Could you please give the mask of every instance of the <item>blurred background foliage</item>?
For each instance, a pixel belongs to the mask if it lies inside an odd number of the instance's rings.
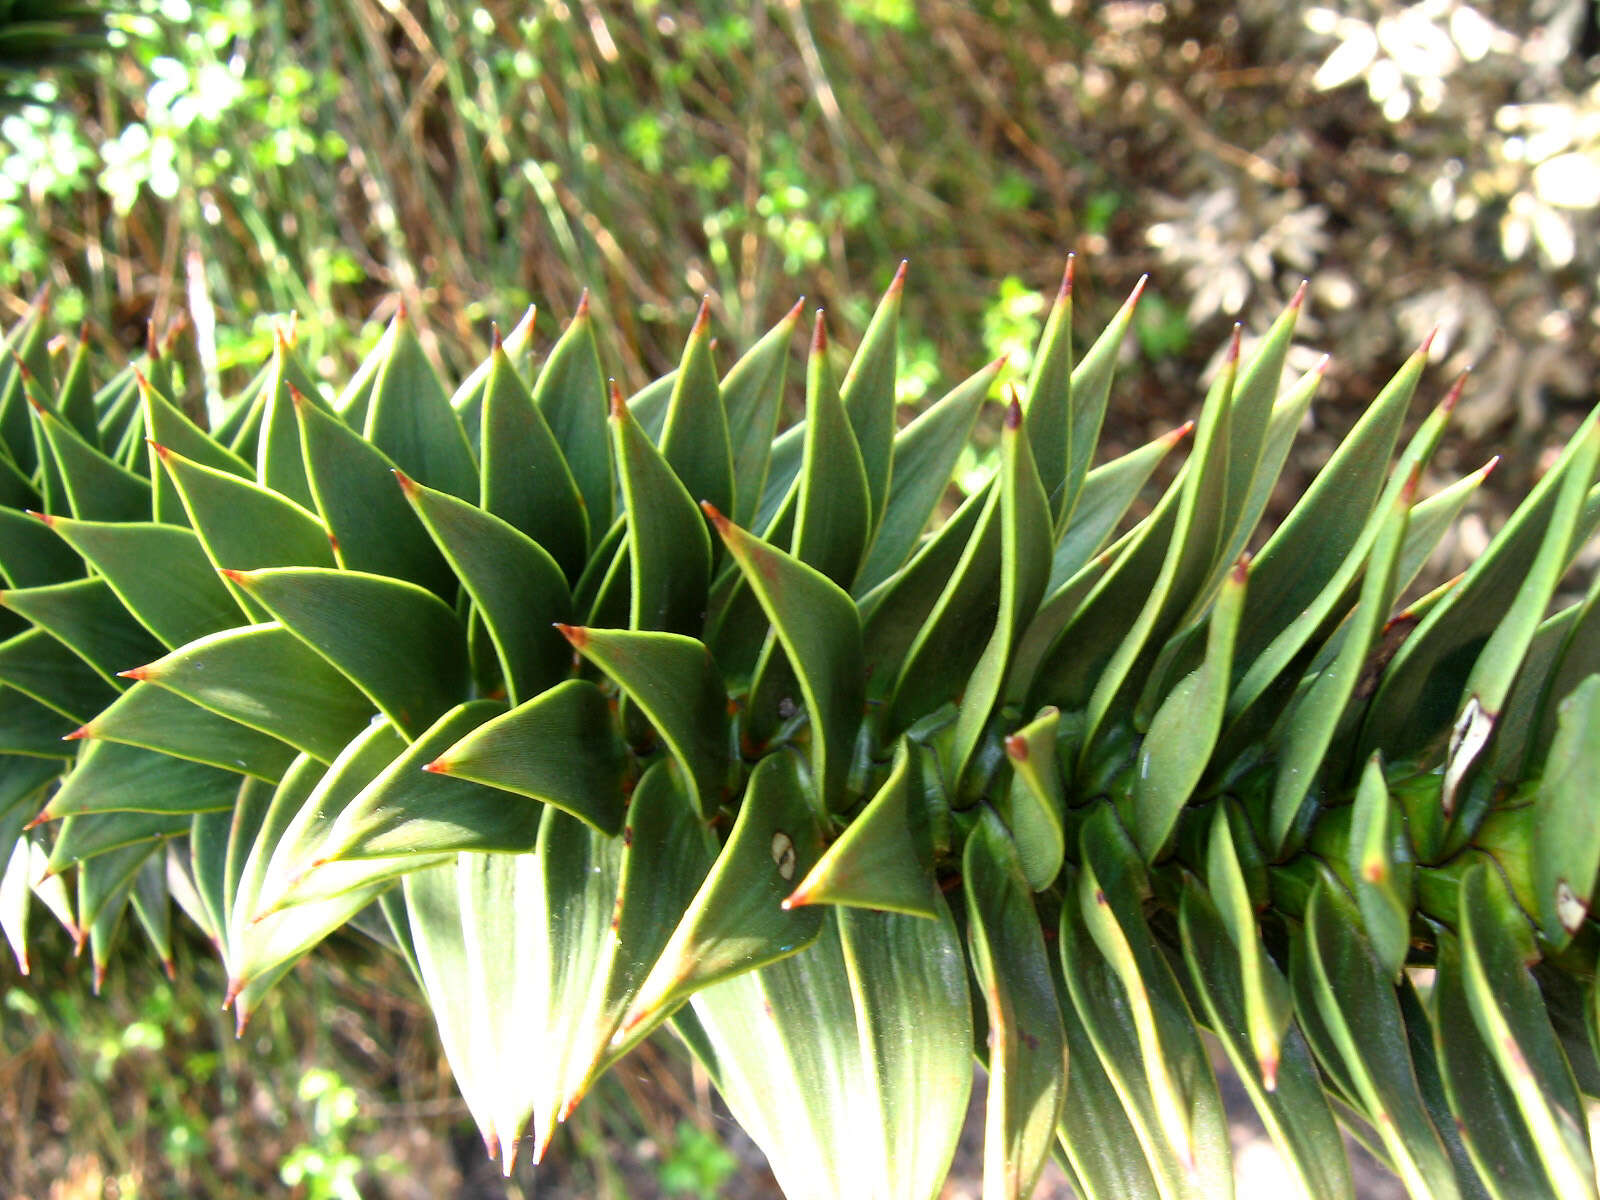
[[[589,287],[608,371],[632,388],[674,365],[701,294],[710,295],[727,362],[805,293],[851,342],[900,258],[910,258],[900,398],[912,404],[1002,352],[1021,376],[1069,249],[1079,252],[1081,327],[1098,328],[1140,273],[1152,274],[1106,438],[1114,454],[1194,414],[1196,388],[1234,321],[1260,332],[1305,277],[1313,287],[1294,366],[1335,355],[1314,431],[1287,474],[1291,495],[1353,415],[1432,326],[1443,368],[1477,367],[1440,478],[1504,451],[1514,463],[1557,441],[1591,400],[1600,354],[1600,33],[1587,0],[1231,0],[759,0],[746,6],[610,0],[122,0],[110,5],[101,49],[89,0],[0,0],[0,315],[9,323],[49,284],[59,324],[82,321],[114,358],[179,325],[194,392],[228,390],[261,360],[291,311],[306,360],[330,387],[344,378],[401,300],[420,318],[429,354],[457,374],[532,302],[552,338]],[[322,955],[242,1046],[219,1023],[201,946],[174,984],[161,983],[142,962],[110,977],[104,1003],[89,1002],[65,950],[35,970],[67,986],[41,991],[0,977],[0,1123],[38,1135],[0,1156],[0,1190],[22,1195],[407,1195],[406,1179],[443,1194],[500,1194],[461,1164],[478,1162],[426,1028],[399,974],[357,949]],[[665,1059],[573,1125],[577,1167],[541,1178],[541,1195],[760,1194],[759,1156],[729,1157],[702,1079]],[[648,1175],[626,1179],[597,1152],[621,1144]],[[437,1134],[428,1150],[393,1142],[406,1123]],[[217,1164],[216,1145],[246,1148],[242,1162]]]
[[[1090,309],[1109,310],[1139,273],[1155,276],[1138,331],[1153,424],[1181,414],[1160,402],[1222,343],[1232,320],[1260,330],[1303,277],[1313,282],[1307,346],[1334,348],[1338,394],[1364,395],[1437,322],[1439,357],[1479,369],[1465,417],[1471,434],[1538,430],[1549,403],[1586,392],[1600,349],[1600,107],[1591,6],[1581,0],[1294,3],[1184,0],[767,0],[747,6],[592,0],[287,0],[133,0],[110,17],[112,47],[93,74],[44,79],[0,125],[0,303],[14,315],[48,279],[64,319],[88,318],[126,347],[185,313],[211,386],[264,356],[278,314],[295,311],[308,356],[328,380],[340,379],[400,298],[424,318],[437,362],[458,370],[483,352],[492,319],[508,324],[531,302],[553,335],[587,285],[608,333],[607,368],[632,387],[673,364],[701,293],[711,295],[722,337],[743,348],[803,292],[854,330],[901,257],[911,258],[905,400],[1006,350],[1019,370],[1069,248],[1084,256]]]

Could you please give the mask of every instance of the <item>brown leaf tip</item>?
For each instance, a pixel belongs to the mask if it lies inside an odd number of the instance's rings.
[[[1190,434],[1195,429],[1195,420],[1188,420],[1182,425],[1170,431],[1161,439],[1170,446],[1176,445]]]
[[[1470,367],[1460,373],[1454,381],[1449,391],[1441,404],[1441,409],[1446,413],[1452,412],[1460,401],[1470,374]]]
[[[142,681],[152,678],[155,673],[150,665],[145,665],[118,672],[119,677],[128,678],[137,681]]]
[[[1490,476],[1497,467],[1501,461],[1501,455],[1494,455],[1479,471],[1480,477],[1480,482]]]
[[[827,339],[824,310],[820,308],[816,310],[811,347],[812,354],[820,354],[826,351],[827,345]]]
[[[392,468],[392,472],[399,486],[408,499],[414,499],[419,493],[419,485],[399,468]]]
[[[152,439],[146,438],[147,443],[153,452],[164,462],[168,459],[172,452],[170,449]]]
[[[1128,306],[1135,306],[1141,298],[1147,286],[1149,279],[1149,275],[1145,274],[1137,281],[1131,293],[1127,302]]]
[[[428,773],[447,775],[451,773],[451,764],[446,757],[442,756],[422,766],[421,770]]]
[[[711,313],[710,309],[711,303],[709,293],[702,297],[690,335],[692,338],[705,336],[709,327]]]
[[[1275,1092],[1276,1088],[1279,1065],[1279,1058],[1275,1057],[1262,1057],[1259,1062],[1264,1089],[1268,1092]]]
[[[1227,356],[1227,366],[1236,367],[1240,360],[1242,341],[1242,323],[1236,322],[1233,327],[1230,338],[1230,343]]]
[[[1319,378],[1323,377],[1327,374],[1331,361],[1331,355],[1324,353],[1312,370]]]
[[[1248,576],[1251,559],[1251,555],[1247,552],[1241,554],[1239,558],[1233,565],[1230,571],[1230,577],[1232,582],[1237,585],[1245,584]]]
[[[1408,505],[1413,501],[1420,485],[1423,467],[1420,462],[1412,466],[1402,489],[1401,502]]]
[[[25,510],[26,514],[35,518],[48,527],[54,528],[57,520],[55,516],[45,513],[32,510]]]
[[[218,573],[226,580],[238,586],[249,589],[256,581],[256,576],[254,572],[225,568],[218,568]]]
[[[554,628],[576,649],[582,650],[588,643],[590,639],[589,630],[585,627],[559,623],[554,623]]]
[[[1027,739],[1019,734],[1008,735],[1004,742],[1008,756],[1018,762],[1024,762],[1029,758],[1030,748]]]
[[[1309,280],[1302,280],[1288,306],[1290,311],[1298,312],[1302,308],[1309,289]]]
[[[286,380],[285,385],[287,389],[291,403],[296,410],[303,408],[306,403],[306,398],[302,392],[291,382]]]
[[[729,527],[731,523],[715,506],[711,501],[701,500],[700,506],[705,515],[709,518],[720,533],[725,532]]]
[[[1063,302],[1071,297],[1075,280],[1075,268],[1076,258],[1075,254],[1069,252],[1067,256],[1062,279],[1058,292],[1058,302]]]
[[[63,736],[61,741],[73,741],[86,739],[92,736],[91,726],[86,724]]]
[[[627,411],[626,402],[615,379],[609,380],[610,388],[610,415],[612,419],[620,420],[625,416]]]
[[[42,809],[23,826],[23,831],[29,831],[54,819],[51,813],[48,804]]]
[[[1022,424],[1022,411],[1020,402],[1014,387],[1006,411],[1004,423],[1007,430],[1012,431],[1018,430]]]
[[[491,322],[491,353],[498,355],[503,352],[503,339],[497,322]]]
[[[796,323],[803,311],[805,303],[805,297],[801,296],[796,301],[791,308],[786,314],[781,323],[786,323],[791,324]]]
[[[886,298],[900,294],[903,290],[910,260],[902,259],[886,291]]]
[[[582,289],[580,297],[574,316],[574,320],[583,320],[588,318],[590,310],[590,302],[589,289],[586,287]]]
[[[1442,329],[1438,324],[1435,324],[1426,335],[1419,346],[1417,353],[1426,356],[1430,354],[1432,345],[1435,339]]]

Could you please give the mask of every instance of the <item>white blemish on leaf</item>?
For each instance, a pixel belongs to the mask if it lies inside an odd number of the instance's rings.
[[[1576,896],[1565,879],[1559,881],[1556,893],[1556,911],[1561,924],[1569,933],[1576,933],[1581,926],[1587,914],[1587,904]]]
[[[771,847],[772,856],[781,876],[785,880],[791,880],[795,872],[797,857],[793,841],[786,833],[779,831],[773,835]]]

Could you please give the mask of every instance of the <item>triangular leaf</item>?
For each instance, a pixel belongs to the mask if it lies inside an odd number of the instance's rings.
[[[621,830],[625,801],[622,787],[625,756],[607,697],[592,683],[574,678],[485,723],[437,754],[427,770],[540,800],[564,809],[611,835]]]

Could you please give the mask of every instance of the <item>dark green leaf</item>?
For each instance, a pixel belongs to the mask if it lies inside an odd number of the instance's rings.
[[[56,519],[43,514],[22,512],[0,507],[0,575],[7,587],[30,587],[66,581],[83,575],[83,565],[73,551],[50,532],[49,525]]]
[[[1599,408],[1569,444],[1560,459],[1525,501],[1528,505],[1540,504],[1547,487],[1556,492],[1540,545],[1496,626],[1474,661],[1462,693],[1458,717],[1447,754],[1441,801],[1447,813],[1454,810],[1456,790],[1478,759],[1498,723],[1514,681],[1558,586],[1581,542],[1583,506],[1600,461],[1600,412]],[[1471,575],[1462,586],[1471,587]],[[1496,551],[1492,544],[1486,555]]]
[[[286,743],[206,709],[177,694],[151,684],[136,683],[71,736],[119,742],[275,782],[294,757],[294,750]]]
[[[160,659],[124,674],[174,692],[198,705],[271,736],[328,764],[374,715],[368,698],[322,657],[275,622],[223,631],[197,640]]]
[[[1074,972],[1085,968],[1066,957],[1067,920],[1063,918],[1063,962],[1079,1013],[1097,1044],[1104,1066],[1127,1094],[1135,1064],[1142,1063],[1142,1094],[1148,1107],[1143,1114],[1145,1151],[1160,1174],[1169,1178],[1175,1166],[1182,1173],[1186,1187],[1201,1195],[1226,1194],[1231,1173],[1225,1121],[1215,1079],[1191,1013],[1169,964],[1156,947],[1141,908],[1148,886],[1136,849],[1108,806],[1101,805],[1083,826],[1080,845],[1083,862],[1075,897],[1086,931],[1121,987],[1101,999],[1110,1011],[1093,1013],[1087,1007],[1096,976],[1092,967],[1079,979]],[[1113,1046],[1124,1041],[1130,1024],[1138,1050],[1127,1064],[1113,1064],[1107,1056]]]
[[[58,875],[68,867],[96,856],[140,841],[170,838],[189,831],[193,820],[190,814],[171,812],[103,811],[74,814],[62,822],[50,851],[47,869],[51,875]],[[234,775],[225,796],[219,796],[220,805],[215,811],[225,811],[231,808],[239,777]]]
[[[1020,1200],[1030,1195],[1045,1165],[1066,1094],[1067,1048],[1046,952],[1029,886],[1013,840],[995,813],[986,809],[967,841],[963,858],[963,882],[969,915],[968,936],[972,968],[982,990],[988,1017],[988,1065],[990,1084],[986,1112],[984,1152],[984,1196]]]
[[[468,500],[476,500],[480,491],[477,470],[463,430],[421,346],[402,306],[374,353],[380,360],[365,418],[364,437],[406,473],[425,484]]]
[[[1260,1050],[1250,1032],[1250,985],[1232,936],[1205,892],[1191,881],[1183,892],[1181,918],[1185,958],[1196,990],[1204,1002],[1208,1023],[1220,1039],[1228,1057],[1304,1196],[1320,1200],[1354,1196],[1350,1167],[1311,1053],[1298,1029],[1290,1027],[1274,1051],[1271,1077],[1262,1073]],[[1258,965],[1282,995],[1287,1019],[1287,982],[1263,956]]]
[[[1041,481],[1054,522],[1068,502],[1067,476],[1075,457],[1072,450],[1076,416],[1072,393],[1074,354],[1072,331],[1072,293],[1075,274],[1075,257],[1069,254],[1058,291],[1033,357],[1026,394],[1027,432],[1037,460]],[[1092,454],[1092,446],[1081,457],[1081,469],[1076,475],[1073,491],[1081,484]],[[1092,441],[1098,435],[1098,415],[1092,428],[1083,430]]]
[[[694,502],[709,501],[722,511],[734,511],[734,468],[728,423],[711,354],[709,327],[709,300],[705,300],[687,341],[676,375],[660,441],[660,451]]]
[[[186,527],[140,522],[89,522],[49,516],[43,520],[69,546],[78,552],[105,580],[126,609],[170,649],[202,636],[243,623],[244,615],[215,570],[196,534]]]
[[[622,1027],[625,1035],[663,1020],[695,992],[729,976],[748,971],[800,951],[818,939],[826,917],[823,909],[808,907],[785,909],[781,902],[812,869],[822,851],[822,831],[791,754],[777,753],[764,758],[752,774],[743,803],[726,845],[641,986]]]
[[[643,434],[614,387],[611,424],[628,521],[628,545],[632,571],[630,627],[636,630],[654,629],[687,634],[699,633],[704,623],[711,566],[711,547],[705,524],[693,500],[664,457]]]
[[[1512,1093],[1474,1019],[1466,994],[1459,944],[1453,932],[1437,928],[1438,947],[1432,998],[1435,1046],[1443,1082],[1465,1146],[1484,1185],[1499,1200],[1558,1200],[1559,1194],[1552,1190]]]
[[[560,567],[538,544],[497,516],[447,494],[424,487],[397,473],[402,490],[472,599],[492,638],[510,703],[515,705],[561,680],[568,672],[571,652],[553,627],[556,622],[571,619],[571,597]]]
[[[1581,929],[1593,900],[1594,883],[1600,866],[1600,813],[1595,812],[1594,783],[1600,776],[1600,675],[1591,675],[1560,703],[1557,730],[1539,782],[1536,803],[1540,816],[1535,826],[1537,846],[1532,859],[1540,929],[1555,946],[1562,946]]]
[[[332,539],[335,555],[341,567],[411,581],[453,604],[457,585],[455,576],[395,484],[395,465],[387,456],[332,415],[301,398],[295,406],[309,487]],[[318,565],[310,562],[255,563],[254,565]]]
[[[1071,521],[1079,491],[1088,472],[1098,440],[1117,360],[1147,280],[1143,276],[1107,326],[1072,369],[1070,385],[1070,432],[1067,444],[1067,468],[1059,500],[1053,493],[1051,498],[1058,530]],[[1045,380],[1030,380],[1030,394],[1036,385],[1043,387]],[[1063,311],[1063,320],[1070,319],[1070,307]]]
[[[191,462],[177,453],[157,451],[165,468],[178,487],[191,523],[214,566],[224,570],[249,570],[262,567],[295,566],[335,566],[329,531],[316,516],[289,500],[244,479]]]
[[[503,349],[495,350],[483,392],[481,507],[533,538],[558,563],[568,580],[576,581],[583,570],[589,546],[589,518],[580,493],[550,427]]]
[[[612,468],[606,424],[607,398],[585,292],[570,325],[550,353],[534,387],[533,397],[562,451],[587,511],[590,546],[596,546],[612,522]]]
[[[676,634],[560,626],[561,632],[576,650],[620,685],[667,745],[681,772],[686,790],[702,815],[710,818],[731,796],[735,778],[731,762],[727,692],[708,650],[695,639]]]
[[[466,693],[466,660],[463,630],[452,612],[434,595],[413,584],[383,576],[323,568],[275,568],[250,572],[226,571],[224,575],[354,683],[408,735],[418,734]]]
[[[1556,1195],[1577,1200],[1595,1195],[1594,1161],[1590,1150],[1585,1111],[1527,965],[1536,954],[1532,928],[1514,902],[1499,872],[1481,862],[1468,869],[1461,879],[1461,943],[1464,991],[1480,1034],[1505,1079]]]
[[[82,519],[113,520],[142,520],[150,518],[152,511],[152,490],[148,481],[124,468],[86,441],[60,417],[42,410],[35,410],[35,417],[44,433],[64,481],[73,516]]]
[[[1419,349],[1384,388],[1344,440],[1252,564],[1253,586],[1241,625],[1241,637],[1236,651],[1239,668],[1229,701],[1229,719],[1233,721],[1285,673],[1286,666],[1329,620],[1343,615],[1337,603],[1352,583],[1389,509],[1379,498],[1384,472],[1428,356]],[[1390,498],[1405,486],[1412,468],[1427,462],[1454,405],[1454,392],[1420,428],[1390,476],[1385,497]]]
[[[797,488],[794,530],[791,551],[794,556],[848,590],[861,564],[874,517],[873,497],[850,415],[840,400],[827,359],[827,341],[823,317],[819,310],[807,368],[806,413],[803,456]],[[882,464],[886,482],[889,445],[885,437]]]
[[[606,696],[586,680],[569,680],[483,725],[443,751],[428,766],[428,770],[554,804],[613,836],[622,826],[625,803],[622,786],[625,755]]]
[[[1139,750],[1137,787],[1134,795],[1130,825],[1140,853],[1151,863],[1166,843],[1209,762],[1221,728],[1235,640],[1247,589],[1248,563],[1241,560],[1225,582],[1209,618],[1206,654],[1203,663],[1176,685],[1157,710]]]
[[[934,880],[924,810],[916,790],[920,777],[914,743],[903,741],[897,746],[895,760],[889,778],[838,839],[831,843],[811,871],[783,901],[785,908],[814,904],[853,906],[927,917],[936,917],[940,903]]]
[[[14,755],[37,760],[54,775],[64,766],[59,760],[70,756],[70,748],[62,741],[81,723],[45,706],[29,696],[11,687],[0,688],[0,763],[10,764]],[[0,857],[8,851],[8,846],[0,843]]]
[[[960,709],[951,749],[952,774],[959,785],[1001,692],[1011,661],[1012,650],[1042,599],[1050,571],[1051,543],[1050,509],[1028,440],[1019,403],[1012,399],[1002,435],[1002,463],[1000,473],[1000,605],[988,641],[962,693]]]
[[[883,516],[891,482],[891,469],[895,438],[896,372],[899,347],[899,314],[907,264],[902,262],[870,321],[838,394],[851,426],[861,460],[870,500],[865,514],[869,531],[877,528]],[[808,399],[808,420],[812,414]]]
[[[781,321],[737,361],[720,382],[720,391],[726,409],[733,460],[735,487],[735,506],[732,515],[736,523],[749,528],[764,493],[778,423],[788,365],[790,344],[803,307],[800,300]]]
[[[42,629],[31,629],[0,644],[0,681],[63,718],[72,718],[75,727],[82,724],[116,698],[120,692],[67,647]],[[57,747],[60,756],[71,756],[67,748]],[[19,711],[13,708],[8,715],[16,717]],[[60,736],[70,732],[70,728],[60,730]]]
[[[1059,710],[1046,707],[1035,719],[1004,741],[1012,769],[1012,780],[1002,814],[1015,838],[1024,874],[1034,891],[1042,891],[1052,883],[1061,870],[1065,851],[1064,817],[1065,797],[1061,773],[1057,761],[1057,736],[1060,720]]]
[[[1359,917],[1353,904],[1324,879],[1314,887],[1307,910],[1304,937],[1295,943],[1290,976],[1302,1025],[1325,1068],[1348,1084],[1350,1101],[1371,1121],[1395,1170],[1413,1196],[1442,1200],[1460,1195],[1449,1158],[1424,1105],[1393,986],[1359,930]]]
[[[795,671],[811,723],[811,792],[820,812],[831,811],[844,801],[844,778],[865,704],[861,629],[855,606],[846,593],[821,573],[735,526],[714,509],[707,513],[764,609]]]
[[[274,337],[274,349],[260,386],[262,410],[259,435],[255,448],[256,476],[263,485],[309,509],[315,501],[307,477],[296,408],[309,403],[332,417],[332,413],[321,400],[318,391],[296,358],[282,331],[277,330]]]
[[[17,613],[67,646],[110,684],[118,672],[158,656],[165,648],[132,618],[104,579],[93,578],[46,586],[0,591],[0,604]]]

